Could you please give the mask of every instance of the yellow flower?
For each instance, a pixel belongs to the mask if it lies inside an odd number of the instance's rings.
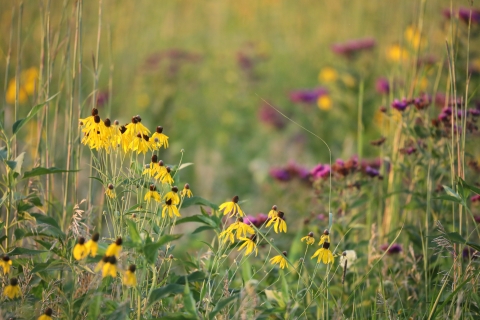
[[[109,183],[111,184],[108,184],[106,191],[105,189],[105,194],[110,198],[115,198],[116,196],[115,192],[114,191],[113,192],[114,188],[113,184]]]
[[[164,165],[164,162],[161,160],[159,160],[157,165],[155,168],[156,175],[153,177],[157,180],[162,180],[164,176],[168,173],[169,173],[167,169]]]
[[[230,202],[226,202],[220,205],[219,207],[219,211],[223,211],[224,215],[230,214],[230,218],[231,217],[237,214],[241,217],[245,216],[244,215],[244,212],[243,212],[238,204],[239,198],[238,196],[234,196]]]
[[[325,94],[318,97],[317,102],[317,104],[320,110],[327,111],[331,109],[332,107],[332,101],[329,95]]]
[[[114,243],[110,244],[106,251],[105,255],[109,257],[112,256],[114,256],[118,258],[122,249],[122,245],[123,241],[121,237],[119,237]]]
[[[164,206],[162,210],[162,218],[165,218],[167,213],[168,213],[169,217],[173,219],[174,215],[178,217],[182,217],[181,216],[176,205],[173,204],[171,199],[170,199],[166,201]]]
[[[137,151],[137,154],[143,153],[144,154],[150,150],[149,137],[148,135],[143,135],[139,133],[138,133],[136,137],[131,141],[129,146],[129,150],[133,151]]]
[[[310,233],[306,236],[302,238],[301,239],[302,242],[305,241],[307,245],[310,245],[314,244],[315,240],[313,236],[313,232],[308,232]]]
[[[109,257],[105,255],[105,256],[102,257],[102,258],[96,266],[94,270],[96,272],[100,271],[107,262],[108,262],[109,258]]]
[[[219,239],[225,238],[223,240],[224,244],[228,239],[233,245],[234,241],[234,238],[233,229],[227,228],[226,230],[222,231],[219,235]]]
[[[163,146],[164,148],[168,148],[169,146],[168,141],[169,137],[164,134],[163,133],[163,127],[159,126],[157,126],[156,131],[152,136],[151,138],[152,142],[151,142],[155,150],[157,150]]]
[[[170,174],[171,170],[171,168],[170,167],[166,167],[166,170],[161,178],[161,182],[163,183],[170,184],[170,185],[174,183],[174,181]]]
[[[238,251],[240,251],[244,248],[246,248],[245,255],[246,256],[248,255],[255,250],[255,255],[256,257],[258,253],[258,249],[255,242],[256,240],[256,235],[253,235],[249,238],[247,238],[243,237],[239,239],[245,242],[239,247]]]
[[[228,239],[233,243],[234,241],[234,237],[233,233],[236,229],[236,235],[237,239],[245,238],[249,234],[253,235],[255,232],[253,228],[243,222],[243,218],[240,217],[236,222],[230,225],[227,229],[220,233],[219,237],[220,239],[224,237],[225,237],[224,241],[225,243]]]
[[[85,245],[91,257],[95,257],[97,253],[98,249],[98,247],[99,233],[95,233],[92,237]]]
[[[338,73],[337,72],[334,68],[330,67],[326,67],[322,68],[319,74],[319,80],[322,82],[328,83],[329,82],[334,82],[336,81],[338,77]]]
[[[275,205],[273,205],[271,210],[270,210],[268,214],[268,218],[273,218],[278,216],[277,206]]]
[[[321,236],[319,244],[323,247],[319,249],[318,249],[311,258],[312,260],[313,258],[318,257],[317,259],[317,263],[323,262],[325,264],[332,263],[333,265],[334,259],[333,253],[329,250],[330,244],[329,230],[325,230],[323,235]]]
[[[125,134],[133,138],[139,135],[142,136],[146,135],[147,137],[150,133],[150,132],[146,127],[141,124],[141,118],[138,114],[137,116],[132,117],[131,123],[130,123],[125,126],[126,130]]]
[[[146,167],[143,172],[142,174],[144,175],[148,175],[150,177],[154,177],[158,174],[159,166],[157,162],[158,160],[158,158],[156,154],[153,154],[151,158],[151,163],[146,165]]]
[[[52,318],[53,310],[51,308],[47,308],[46,310],[45,308],[44,314],[39,317],[38,320],[52,320]]]
[[[135,277],[136,266],[134,265],[130,265],[128,270],[124,273],[123,280],[123,284],[126,286],[136,286],[137,284],[136,275]]]
[[[275,233],[282,232],[287,232],[287,225],[284,219],[283,220],[284,214],[284,213],[280,211],[276,217],[269,219],[268,224],[267,222],[266,227],[268,227],[273,224],[274,224],[274,229]]]
[[[99,115],[95,115],[93,118],[93,122],[89,126],[85,126],[82,130],[84,136],[82,139],[82,144],[87,145],[92,149],[100,150],[103,146],[102,137],[102,133],[105,129],[103,122],[102,123]]]
[[[180,198],[178,194],[178,188],[175,186],[174,185],[171,189],[171,191],[167,193],[164,197],[164,201],[171,200],[172,204],[174,205],[178,205],[180,202]]]
[[[394,44],[387,49],[387,57],[390,61],[397,62],[404,62],[408,60],[409,56],[409,55],[408,51],[403,48],[399,45],[398,44]]]
[[[8,255],[4,255],[0,260],[0,265],[3,269],[4,276],[10,272],[10,266],[12,265],[12,261]]]
[[[288,266],[286,258],[285,257],[287,253],[285,250],[282,255],[277,255],[270,259],[270,263],[273,264],[271,265],[278,264],[281,269],[283,269]]]
[[[421,34],[420,33],[415,27],[411,26],[409,26],[406,30],[404,35],[406,40],[407,40],[414,49],[418,49],[421,45],[423,46],[426,42],[426,40],[421,38]]]
[[[102,270],[102,277],[104,278],[108,276],[115,278],[117,274],[117,269],[116,264],[117,260],[116,260],[115,256],[110,256],[105,264],[103,265]]]
[[[81,236],[78,240],[78,241],[73,250],[73,255],[76,261],[77,260],[81,260],[87,257],[89,252],[85,245],[85,239],[82,237]]]
[[[181,192],[181,196],[183,197],[187,197],[189,198],[193,196],[193,194],[188,183],[186,183],[183,190]]]
[[[18,99],[20,104],[26,101],[28,97],[34,94],[37,88],[38,72],[38,68],[33,67],[23,71],[20,76]],[[6,99],[7,103],[11,104],[15,103],[16,95],[16,88],[17,86],[16,79],[11,79],[8,86],[6,94]]]
[[[12,300],[21,296],[21,292],[20,287],[19,287],[17,278],[12,278],[10,279],[10,283],[9,285],[5,287],[4,292],[3,292],[5,296]]]
[[[161,200],[160,194],[156,191],[156,188],[152,183],[149,188],[150,190],[145,195],[144,200],[147,201],[148,204],[151,200],[153,198],[155,201],[160,202]]]
[[[80,119],[80,125],[86,128],[90,127],[94,122],[94,117],[98,115],[98,109],[94,108],[92,108],[91,114],[92,115],[88,117],[83,119]]]
[[[328,229],[325,229],[324,232],[320,238],[319,245],[321,245],[325,242],[330,242],[329,231]]]

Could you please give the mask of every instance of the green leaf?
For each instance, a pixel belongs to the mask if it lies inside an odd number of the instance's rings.
[[[194,196],[190,198],[185,198],[183,201],[181,208],[185,208],[194,205],[202,205],[207,206],[215,210],[217,210],[219,206],[203,198],[196,196]]]
[[[154,290],[151,292],[149,299],[149,306],[161,299],[169,295],[183,293],[184,291],[184,287],[183,285],[173,284],[169,284],[167,285],[162,287]]]
[[[196,222],[209,225],[209,226],[213,227],[217,227],[217,226],[216,222],[211,219],[210,218],[203,215],[193,215],[195,216],[190,216],[177,220],[176,224],[178,225],[181,224],[189,222]]]
[[[470,242],[466,242],[466,246],[467,245],[476,250],[480,252],[480,245]]]
[[[459,200],[461,200],[461,196],[459,194],[449,187],[445,185],[443,185],[444,190],[445,190],[448,195],[455,198]]]
[[[18,131],[29,121],[36,115],[47,102],[51,101],[54,97],[58,95],[58,93],[48,99],[44,102],[33,107],[25,118],[16,121],[13,125],[12,129],[13,135],[11,139],[12,140],[13,140],[13,136],[15,136]]]
[[[466,241],[459,233],[455,232],[449,232],[451,233],[447,233],[446,235],[449,239],[451,241],[454,243],[461,244],[465,244],[466,242]]]
[[[472,185],[467,184],[465,181],[460,178],[460,182],[464,188],[468,189],[480,195],[480,188]]]
[[[210,320],[214,320],[216,315],[221,311],[229,304],[237,298],[237,295],[232,295],[232,296],[219,300],[217,304],[215,305],[214,309],[210,312],[209,317]]]
[[[38,222],[52,226],[60,230],[61,229],[56,220],[51,217],[38,213],[32,213],[31,216],[33,216],[36,220],[38,224]]]
[[[26,255],[32,255],[39,254],[47,252],[48,251],[40,250],[36,250],[18,247],[7,253],[10,256],[21,255],[25,254]]]
[[[444,200],[453,202],[461,204],[462,202],[458,198],[448,195],[443,195],[441,196],[433,198],[439,200]]]
[[[0,148],[0,161],[6,160],[8,155],[8,151],[6,147],[6,146]]]
[[[52,174],[56,173],[71,172],[76,172],[80,170],[69,170],[61,169],[54,167],[48,168],[40,167],[36,167],[29,171],[25,172],[22,179],[24,179],[42,175]]]
[[[204,272],[200,271],[196,271],[184,277],[180,277],[176,282],[178,284],[182,284],[182,285],[186,283],[186,281],[189,282],[198,282],[202,281],[206,279],[206,276]]]
[[[25,152],[22,152],[15,160],[15,166],[11,169],[13,169],[15,173],[14,176],[16,177],[19,175],[21,175],[21,172],[24,160]]]
[[[142,242],[142,240],[138,231],[136,227],[136,223],[132,220],[128,219],[126,219],[126,221],[128,228],[130,236],[132,240],[135,244],[141,244]]]
[[[116,310],[111,313],[110,313],[106,319],[109,320],[119,320],[128,319],[128,316],[130,308],[130,302],[128,301],[126,301],[115,309]]]
[[[214,227],[208,226],[200,226],[191,233],[192,235],[195,234],[208,230],[216,229]]]
[[[102,297],[99,293],[92,298],[88,299],[91,301],[89,301],[88,318],[86,319],[93,320],[97,320],[99,317],[101,308],[102,298]]]
[[[197,314],[196,309],[196,303],[189,288],[189,285],[187,281],[184,287],[183,297],[185,311],[193,315],[195,315]]]
[[[181,237],[183,235],[181,234],[177,234],[175,235],[165,235],[161,237],[160,238],[157,242],[145,244],[143,248],[143,252],[147,261],[150,263],[155,263],[157,256],[158,249],[165,244]]]

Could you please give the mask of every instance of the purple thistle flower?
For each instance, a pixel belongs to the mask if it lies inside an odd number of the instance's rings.
[[[413,103],[417,109],[417,110],[421,110],[425,109],[431,104],[432,100],[432,98],[427,94],[423,94],[419,97],[414,99],[413,102]]]
[[[480,110],[478,109],[469,109],[468,112],[471,116],[475,117],[480,115]]]
[[[393,108],[397,110],[402,112],[405,111],[408,106],[409,106],[410,102],[404,98],[404,99],[400,100],[396,99],[395,98],[391,105]]]
[[[329,177],[331,169],[329,165],[319,164],[313,168],[311,172],[311,174],[314,180],[315,179],[325,178]]]
[[[381,250],[383,251],[387,251],[387,254],[391,255],[400,253],[401,251],[402,253],[402,247],[400,244],[394,243],[394,245],[393,243],[389,249],[389,244],[385,244],[380,247]]]
[[[380,176],[380,172],[379,170],[374,168],[371,166],[367,166],[365,169],[365,174],[373,178],[374,177]]]
[[[355,53],[362,51],[371,49],[375,47],[376,43],[375,39],[371,38],[364,38],[362,39],[358,39],[352,40],[342,43],[333,44],[331,48],[334,53],[345,56],[347,58],[352,58]]]
[[[376,90],[379,94],[388,94],[390,91],[390,85],[388,79],[381,77],[376,80],[376,86],[375,84]]]
[[[471,17],[471,23],[474,24],[479,24],[480,22],[480,10],[473,9],[462,7],[458,10],[458,15],[459,19],[468,24]]]
[[[286,181],[290,181],[292,178],[291,174],[290,173],[287,169],[283,168],[272,168],[269,173],[271,177],[279,181],[286,182]]]
[[[300,103],[311,104],[316,103],[316,102],[320,96],[326,95],[328,94],[328,90],[324,88],[320,87],[319,88],[313,89],[296,90],[291,92],[290,95],[290,100],[295,103]]]

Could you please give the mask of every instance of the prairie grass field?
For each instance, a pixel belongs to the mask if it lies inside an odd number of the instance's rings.
[[[300,0],[220,1],[0,0],[0,319],[480,319],[480,131],[480,5],[477,1],[457,0],[326,1]]]

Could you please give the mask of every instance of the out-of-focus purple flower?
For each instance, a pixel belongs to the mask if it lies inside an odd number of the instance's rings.
[[[367,166],[365,169],[365,173],[369,176],[373,178],[374,177],[380,176],[380,172],[379,170],[374,168],[370,166]]]
[[[311,171],[311,176],[315,179],[325,178],[329,177],[331,170],[330,166],[325,164],[318,164],[318,165],[314,167]]]
[[[274,109],[264,102],[260,107],[258,114],[259,119],[263,122],[274,127],[279,130],[283,128],[284,128],[287,123],[285,118]]]
[[[331,48],[334,53],[344,56],[348,58],[352,58],[355,53],[362,51],[371,49],[375,47],[376,43],[375,38],[365,38],[359,39],[352,40],[342,43],[333,44]]]
[[[325,214],[318,214],[317,217],[317,219],[321,221],[325,221],[326,219],[326,218]]]
[[[268,215],[267,215],[263,213],[259,213],[259,215],[258,213],[256,217],[257,219],[257,223],[259,223],[259,226],[263,225],[267,220],[268,219]]]
[[[446,122],[449,121],[450,117],[447,113],[443,112],[439,114],[438,119],[438,120],[442,122]]]
[[[474,218],[475,222],[480,223],[480,215],[474,215]]]
[[[476,195],[472,196],[470,200],[471,200],[472,203],[479,202],[480,202],[480,195]]]
[[[243,218],[243,222],[248,225],[252,224],[256,226],[256,225],[258,222],[257,218],[256,217],[251,215],[248,215]]]
[[[376,91],[380,94],[388,94],[390,91],[390,85],[388,79],[381,77],[376,80]]]
[[[292,91],[290,94],[290,100],[295,103],[300,103],[311,104],[316,103],[319,97],[328,94],[328,90],[326,88],[320,87],[318,88],[312,89],[298,90]]]
[[[425,109],[431,104],[432,100],[432,99],[429,95],[424,93],[420,96],[414,99],[413,102],[413,103],[417,109],[417,110],[421,110]]]
[[[478,109],[469,109],[468,111],[468,115],[469,114],[474,117],[480,116],[480,110]]]
[[[451,19],[452,15],[454,15],[454,11],[453,13],[450,9],[446,9],[442,10],[442,15],[447,19]]]
[[[287,169],[283,168],[271,168],[269,173],[274,179],[284,182],[289,181],[293,178],[292,177],[290,173]]]
[[[471,23],[474,24],[479,24],[480,22],[480,10],[462,7],[458,9],[458,13],[459,19],[468,24],[471,17]]]
[[[97,96],[96,99],[97,100],[96,103],[97,108],[104,106],[108,101],[109,95],[107,91],[100,91]]]
[[[402,247],[400,244],[394,243],[394,245],[393,243],[389,249],[389,244],[385,244],[380,247],[381,250],[383,251],[387,251],[387,254],[391,255],[400,253],[401,251],[402,253]]]
[[[401,100],[395,99],[394,100],[391,104],[392,108],[396,109],[397,110],[402,112],[406,110],[410,103],[410,101],[409,101],[404,98],[404,99]]]

